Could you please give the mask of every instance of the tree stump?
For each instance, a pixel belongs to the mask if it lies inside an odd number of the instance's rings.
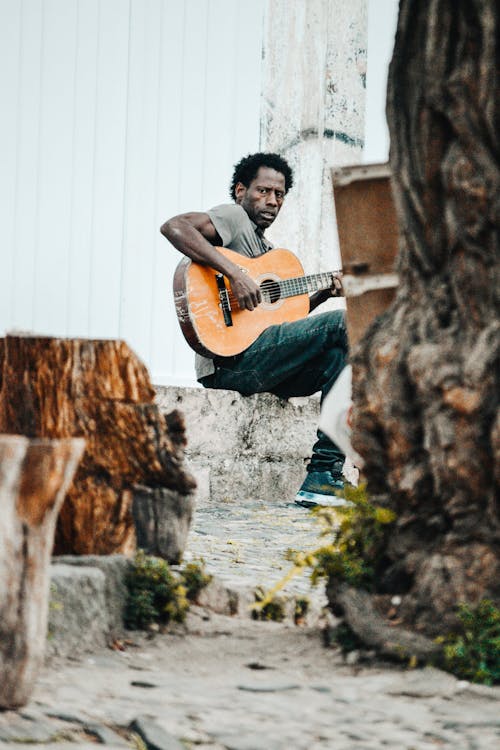
[[[176,491],[187,515],[191,513],[192,493],[195,482],[184,466],[185,431],[181,415],[177,412],[164,416],[154,402],[155,393],[145,367],[123,341],[67,339],[29,336],[7,336],[4,341],[3,374],[0,396],[0,430],[24,435],[56,438],[82,436],[86,442],[85,452],[59,516],[55,538],[55,554],[132,554],[136,547],[135,532],[131,508],[135,484]]]
[[[24,437],[0,435],[0,675],[0,708],[16,708],[27,702],[45,653],[49,591],[49,567],[57,516],[84,449],[84,441],[80,439],[54,440],[40,439],[30,440]]]
[[[397,297],[389,310],[371,327],[353,354],[353,445],[364,460],[369,495],[373,501],[392,509],[397,515],[394,532],[389,538],[377,586],[379,592],[402,595],[400,616],[408,624],[432,636],[455,627],[455,607],[460,601],[473,605],[485,597],[500,605],[500,509],[497,498],[500,475],[500,415],[498,406],[500,362],[499,283],[500,96],[498,70],[500,27],[500,5],[492,0],[401,0],[395,49],[389,75],[388,102],[393,186],[401,233],[398,267],[400,281]]]

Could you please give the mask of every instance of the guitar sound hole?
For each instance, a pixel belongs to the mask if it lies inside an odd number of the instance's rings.
[[[281,294],[280,290],[279,283],[271,279],[268,279],[263,281],[260,285],[260,289],[262,294],[263,300],[268,303],[273,303],[277,302],[280,298]]]

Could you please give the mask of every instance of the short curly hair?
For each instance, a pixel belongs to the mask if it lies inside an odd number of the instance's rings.
[[[233,200],[236,200],[235,186],[240,182],[246,187],[248,187],[257,174],[260,167],[267,167],[275,170],[283,175],[285,179],[285,192],[287,193],[293,185],[293,172],[287,161],[279,155],[275,153],[269,153],[259,152],[244,157],[235,165],[232,180],[230,187],[230,194]]]

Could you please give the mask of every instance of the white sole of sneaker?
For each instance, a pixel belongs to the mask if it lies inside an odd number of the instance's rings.
[[[353,505],[353,503],[343,498],[334,496],[327,496],[303,491],[299,491],[296,496],[295,503],[303,507],[310,508],[319,506],[324,507],[349,507]]]

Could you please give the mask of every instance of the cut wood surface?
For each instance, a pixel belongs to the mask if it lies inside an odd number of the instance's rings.
[[[53,440],[41,439],[31,440],[20,436],[0,435],[0,675],[0,708],[14,708],[24,704],[29,698],[45,652],[49,591],[49,567],[57,516],[84,449],[84,439]]]
[[[147,369],[124,342],[113,340],[62,339],[32,336],[6,336],[3,347],[3,382],[0,394],[0,431],[26,435],[55,438],[82,436],[86,442],[85,452],[58,519],[55,541],[55,554],[132,554],[136,545],[131,509],[134,484],[168,488],[187,496],[195,486],[194,480],[184,467],[183,454],[185,439],[182,417],[177,411],[165,417],[154,403],[155,392],[150,382]]]

